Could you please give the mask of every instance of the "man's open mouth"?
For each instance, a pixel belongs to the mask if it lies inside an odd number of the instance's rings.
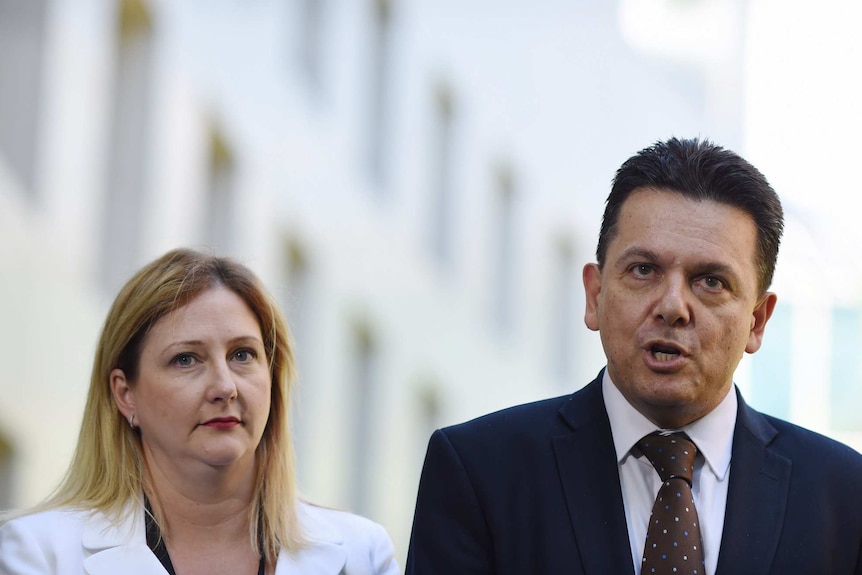
[[[681,353],[679,349],[670,346],[660,345],[655,345],[651,347],[651,354],[657,361],[664,362],[669,362],[679,357]]]

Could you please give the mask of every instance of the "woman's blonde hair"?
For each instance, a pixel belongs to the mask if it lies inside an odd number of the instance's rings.
[[[65,506],[102,512],[120,523],[131,502],[140,502],[147,482],[139,431],[130,426],[113,401],[108,376],[114,368],[123,369],[128,380],[135,382],[142,347],[148,331],[160,318],[186,304],[208,289],[222,285],[240,296],[255,314],[259,322],[271,373],[271,406],[268,420],[256,453],[256,483],[249,517],[250,537],[253,546],[261,545],[266,561],[274,564],[282,547],[292,551],[304,543],[297,521],[294,456],[288,421],[290,393],[295,369],[287,324],[278,306],[259,280],[247,267],[228,258],[216,257],[189,249],[174,249],[147,265],[134,275],[121,290],[108,313],[97,348],[81,430],[72,461],[64,479],[52,496],[36,510]],[[156,502],[155,519],[160,520],[159,506]]]

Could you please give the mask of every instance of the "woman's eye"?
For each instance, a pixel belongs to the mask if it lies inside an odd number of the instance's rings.
[[[172,363],[180,367],[188,367],[194,364],[194,357],[190,354],[181,354],[176,356]]]
[[[250,350],[244,349],[245,350],[240,350],[235,353],[234,356],[235,359],[241,362],[247,362],[252,360],[257,356],[254,352]]]

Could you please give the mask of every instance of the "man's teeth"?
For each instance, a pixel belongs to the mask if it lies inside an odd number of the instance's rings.
[[[670,353],[657,351],[652,355],[659,361],[670,361],[678,357],[679,353]]]

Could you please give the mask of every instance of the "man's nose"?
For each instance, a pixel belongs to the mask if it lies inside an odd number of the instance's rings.
[[[656,316],[668,326],[680,326],[687,325],[691,319],[690,294],[688,283],[683,277],[668,276],[660,288],[659,300],[656,305]]]

